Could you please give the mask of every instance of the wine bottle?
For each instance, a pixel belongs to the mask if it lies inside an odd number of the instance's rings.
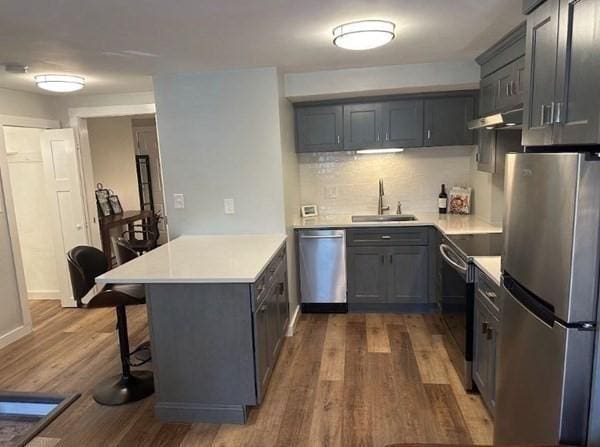
[[[438,201],[439,213],[442,214],[446,214],[447,212],[448,198],[445,188],[445,184],[441,184],[441,191],[438,197]]]

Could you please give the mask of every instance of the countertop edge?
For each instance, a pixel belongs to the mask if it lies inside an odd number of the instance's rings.
[[[257,281],[282,247],[287,244],[288,234],[280,234],[281,240],[275,249],[263,264],[254,277],[238,277],[204,278],[145,278],[141,277],[117,279],[104,278],[104,273],[95,278],[95,283],[99,285],[116,284],[163,284],[167,285],[182,284],[251,284]],[[172,240],[187,236],[182,235]]]
[[[499,276],[493,273],[486,267],[482,261],[486,258],[491,259],[500,259],[500,256],[476,256],[472,258],[477,268],[496,284],[497,286],[501,286],[501,275],[502,273],[500,269]]]

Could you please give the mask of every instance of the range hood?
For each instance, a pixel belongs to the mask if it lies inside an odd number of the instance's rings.
[[[473,130],[485,128],[487,129],[520,128],[523,120],[523,108],[513,110],[486,116],[472,120],[468,122],[468,129]]]

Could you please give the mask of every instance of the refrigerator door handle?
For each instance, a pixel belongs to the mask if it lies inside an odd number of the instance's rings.
[[[553,327],[556,319],[553,309],[552,309],[538,298],[531,294],[507,273],[505,272],[503,276],[503,286],[515,299],[523,307],[536,318],[545,324],[549,327]]]

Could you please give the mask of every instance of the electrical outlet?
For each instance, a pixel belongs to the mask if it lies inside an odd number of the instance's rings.
[[[184,194],[179,193],[175,193],[174,195],[173,193],[174,203],[174,208],[177,209],[182,209],[185,207]]]
[[[224,210],[225,214],[235,214],[235,210],[234,199],[232,198],[228,198],[224,199]]]
[[[336,199],[337,197],[337,186],[325,186],[325,197],[328,199]]]

